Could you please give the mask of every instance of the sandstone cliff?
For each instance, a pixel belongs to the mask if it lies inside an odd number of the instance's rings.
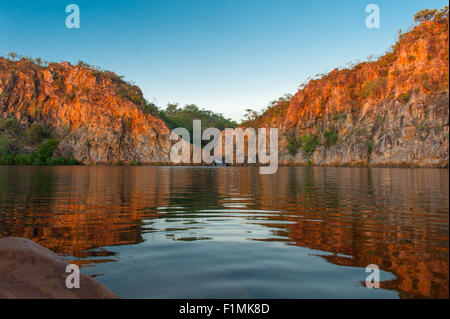
[[[448,14],[444,19],[423,22],[410,31],[399,36],[399,40],[386,54],[375,61],[363,62],[348,69],[336,70],[310,81],[291,98],[282,100],[259,117],[246,125],[257,127],[280,127],[279,164],[402,166],[448,167],[449,141],[449,63]],[[160,118],[151,114],[139,88],[125,82],[112,72],[100,71],[82,64],[75,66],[68,63],[53,63],[46,67],[41,66],[28,59],[12,61],[0,57],[0,110],[4,118],[14,116],[25,128],[36,122],[43,123],[54,130],[59,140],[59,155],[74,158],[83,163],[114,163],[119,162],[168,163],[171,144],[168,128]]]
[[[77,66],[66,63],[52,63],[45,67],[40,66],[29,59],[23,59],[16,61],[0,58],[0,110],[4,118],[14,116],[25,128],[36,122],[43,123],[54,131],[60,141],[59,146],[59,155],[74,158],[84,163],[109,163],[134,161],[144,163],[167,162],[170,149],[169,130],[161,119],[150,114],[145,108],[145,101],[139,88],[128,84],[112,72],[99,71],[81,64]]]
[[[400,36],[398,42],[383,56],[376,61],[360,63],[349,69],[335,70],[317,79],[312,80],[295,94],[290,100],[287,107],[282,104],[268,110],[249,124],[251,126],[279,127],[281,137],[279,145],[280,163],[287,164],[340,165],[405,166],[448,167],[449,141],[449,92],[448,88],[449,70],[449,50],[448,17],[439,21],[426,21]]]

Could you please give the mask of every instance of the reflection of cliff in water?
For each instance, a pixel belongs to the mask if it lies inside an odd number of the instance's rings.
[[[433,297],[448,298],[449,267],[448,188],[448,170],[370,169],[317,168],[295,169],[288,168],[280,170],[277,178],[256,175],[240,180],[252,182],[241,184],[240,193],[254,194],[257,209],[283,210],[283,215],[269,218],[279,221],[291,221],[295,223],[265,225],[281,229],[275,234],[288,237],[294,245],[330,252],[334,255],[324,255],[323,258],[334,264],[345,266],[365,267],[370,264],[377,264],[381,269],[394,273],[398,279],[381,283],[382,288],[399,291],[402,297]],[[426,192],[427,187],[437,188],[438,192]]]
[[[54,169],[43,168],[39,171],[23,168],[15,173],[8,174],[7,170],[2,171],[1,187],[4,207],[6,204],[6,220],[0,220],[0,236],[10,235],[27,237],[57,252],[82,257],[93,254],[84,252],[92,248],[115,245],[132,244],[142,242],[142,220],[158,217],[157,207],[167,205],[168,184],[167,180],[170,176],[157,170],[147,171],[138,171],[131,169],[104,167],[67,167]],[[8,207],[14,207],[14,216],[9,217]]]
[[[1,176],[0,183],[0,208],[5,214],[0,214],[0,236],[19,236],[31,239],[58,253],[81,257],[102,255],[101,251],[96,252],[87,250],[106,246],[135,244],[143,241],[142,234],[151,230],[151,220],[162,216],[171,218],[171,212],[180,206],[187,211],[220,207],[214,192],[217,182],[212,170],[210,174],[199,174],[184,169],[180,175],[179,169],[155,168],[142,169],[137,167],[74,167],[42,168],[24,167],[14,171],[4,166],[0,171]]]
[[[448,170],[403,169],[281,168],[276,175],[260,175],[258,168],[225,167],[221,168],[97,167],[59,167],[55,168],[17,167],[12,168],[0,167],[0,236],[21,236],[29,238],[59,253],[80,257],[104,257],[91,261],[96,263],[110,260],[106,246],[135,244],[143,241],[144,233],[160,231],[151,227],[158,218],[168,222],[181,216],[195,220],[199,210],[225,210],[226,214],[234,209],[278,211],[258,218],[243,217],[246,221],[258,223],[267,230],[268,237],[259,239],[265,241],[283,240],[290,244],[333,253],[322,257],[332,263],[344,266],[364,267],[373,263],[379,265],[381,269],[395,274],[396,280],[381,283],[383,288],[399,291],[402,297],[448,297]],[[195,227],[208,227],[198,223]]]

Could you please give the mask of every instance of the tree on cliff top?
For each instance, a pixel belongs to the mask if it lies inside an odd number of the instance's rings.
[[[282,116],[288,107],[293,96],[290,94],[283,94],[285,95],[271,102],[263,109],[259,112],[255,111],[251,109],[247,109],[243,119],[240,125],[247,127],[252,127],[254,128],[259,126],[263,122],[267,122],[276,117]]]
[[[172,129],[179,127],[186,128],[192,136],[193,128],[193,120],[201,120],[202,128],[214,127],[222,130],[226,128],[233,128],[237,126],[236,122],[230,119],[226,118],[220,113],[216,113],[209,110],[201,109],[196,104],[190,104],[183,107],[179,107],[178,104],[168,104],[166,109],[160,110],[160,116],[169,128]]]
[[[414,17],[414,21],[417,23],[421,23],[425,21],[429,21],[433,20],[437,22],[441,22],[444,20],[448,20],[449,6],[445,6],[444,8],[440,10],[436,9],[427,9],[417,12]]]

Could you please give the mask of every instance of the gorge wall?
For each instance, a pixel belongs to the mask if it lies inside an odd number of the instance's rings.
[[[431,167],[448,167],[449,141],[449,92],[448,88],[449,70],[449,52],[448,18],[439,21],[426,21],[400,36],[399,41],[383,56],[376,61],[360,63],[349,69],[336,70],[311,81],[296,93],[287,106],[281,109],[276,107],[268,110],[249,124],[254,127],[280,127],[280,136],[279,151],[281,164],[322,165],[418,166]]]
[[[68,63],[52,63],[45,67],[40,66],[29,59],[22,58],[19,62],[0,58],[0,110],[4,118],[15,117],[23,127],[28,127],[36,122],[44,124],[54,131],[60,141],[58,148],[59,155],[72,158],[84,163],[114,163],[118,162],[165,163],[169,161],[170,142],[169,137],[170,132],[162,120],[146,111],[145,101],[139,88],[125,82],[112,72],[100,71],[81,65],[75,66]]]
[[[255,127],[279,127],[279,161],[280,165],[367,166],[397,166],[448,167],[449,153],[449,54],[448,15],[438,21],[426,21],[400,36],[398,41],[386,54],[375,61],[362,62],[347,69],[337,69],[310,81],[285,103],[271,108],[245,125]],[[0,111],[3,118],[14,117],[23,127],[29,127],[34,123],[43,123],[54,131],[59,141],[58,155],[75,159],[85,164],[126,162],[155,163],[169,163],[170,131],[157,112],[152,112],[138,87],[125,82],[113,72],[97,70],[82,63],[76,66],[66,62],[42,66],[28,58],[17,61],[0,58]],[[29,152],[30,148],[24,147],[15,151]]]

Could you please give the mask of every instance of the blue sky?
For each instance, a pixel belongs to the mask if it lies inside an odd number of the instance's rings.
[[[0,56],[13,51],[25,56],[39,57],[48,61],[67,61],[75,63],[79,60],[113,71],[140,86],[146,98],[164,107],[168,102],[177,102],[183,105],[192,103],[223,114],[237,120],[241,118],[246,108],[259,109],[285,93],[295,93],[299,85],[309,76],[330,71],[351,61],[364,60],[370,55],[381,55],[395,42],[398,30],[412,25],[414,13],[425,8],[441,8],[449,3],[442,0],[368,0],[315,1],[293,0],[151,0],[147,1],[129,0],[56,0],[50,1],[0,0]],[[78,4],[81,12],[81,29],[67,29],[65,25],[66,16],[65,7],[70,3]],[[380,29],[369,29],[365,27],[366,7],[370,2],[380,6]]]

